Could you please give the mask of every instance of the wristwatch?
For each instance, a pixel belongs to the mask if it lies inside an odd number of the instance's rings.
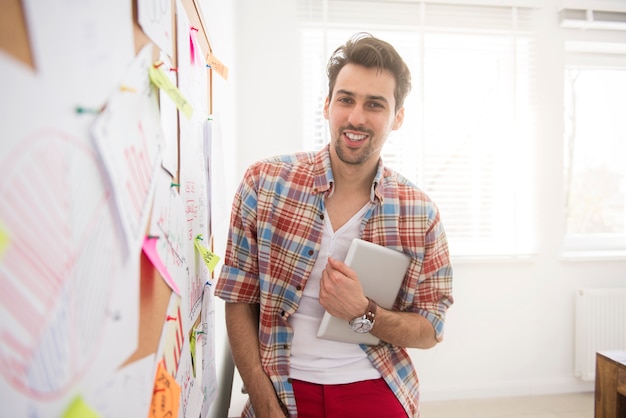
[[[351,320],[349,323],[352,330],[357,333],[366,333],[370,332],[374,324],[376,315],[377,305],[375,301],[368,297],[367,298],[369,303],[367,310],[363,316],[357,317]]]

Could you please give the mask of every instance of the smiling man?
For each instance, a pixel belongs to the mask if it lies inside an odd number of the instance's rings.
[[[250,166],[235,195],[224,263],[215,293],[226,301],[226,323],[233,357],[250,398],[241,416],[245,417],[419,417],[419,382],[407,348],[430,348],[442,340],[445,314],[452,302],[452,271],[445,234],[436,205],[417,187],[383,164],[380,153],[391,131],[401,128],[404,117],[404,100],[410,89],[410,74],[406,64],[391,45],[368,34],[357,34],[333,53],[328,64],[329,91],[324,107],[332,141],[318,153],[304,153],[268,158]],[[372,296],[364,294],[356,273],[343,262],[352,239],[359,238],[406,253],[412,259],[392,310],[378,308]],[[343,343],[315,337],[325,311],[350,323],[365,324],[381,342],[374,346]]]

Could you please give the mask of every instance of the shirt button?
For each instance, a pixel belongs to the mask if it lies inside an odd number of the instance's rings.
[[[283,347],[283,349],[287,350],[289,347],[289,345],[288,344],[284,344]]]
[[[324,214],[322,214],[324,213],[320,214],[320,219],[323,220],[324,220]]]
[[[301,285],[297,285],[296,288],[297,292],[298,291],[302,290],[302,286]]]
[[[309,250],[308,253],[309,256],[311,256],[315,253],[314,252],[313,250]]]
[[[283,309],[280,314],[283,318],[286,314],[286,313]]]

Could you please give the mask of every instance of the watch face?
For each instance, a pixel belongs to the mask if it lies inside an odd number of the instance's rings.
[[[351,327],[352,331],[359,333],[365,333],[369,332],[372,328],[372,322],[366,318],[361,317],[357,318],[356,318],[350,322]]]

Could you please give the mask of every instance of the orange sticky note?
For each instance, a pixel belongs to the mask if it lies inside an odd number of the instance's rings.
[[[150,410],[149,418],[177,418],[178,414],[181,391],[180,387],[176,381],[168,371],[163,366],[162,362],[159,362],[154,384],[153,395]]]
[[[216,57],[213,54],[209,53],[206,58],[207,64],[221,76],[226,80],[228,79],[228,67],[227,67]]]

